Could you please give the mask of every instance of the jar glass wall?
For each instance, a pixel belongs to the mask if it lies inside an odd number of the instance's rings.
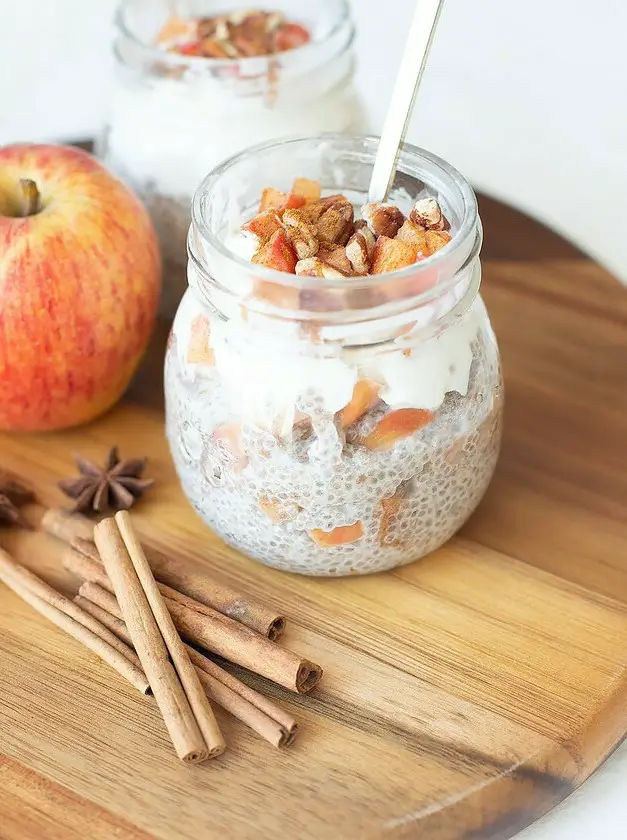
[[[284,12],[287,18],[303,24],[311,32],[311,41],[304,46],[273,56],[225,59],[189,57],[154,48],[155,37],[173,10],[169,0],[123,0],[117,15],[115,48],[117,82],[108,120],[98,149],[107,164],[138,192],[148,206],[159,235],[165,267],[162,312],[172,315],[186,287],[186,237],[189,224],[189,209],[193,193],[205,174],[222,160],[251,144],[288,135],[333,131],[362,131],[363,113],[353,83],[353,27],[345,0],[272,0],[272,10]],[[189,0],[176,4],[177,15],[199,17],[226,13],[243,8],[237,0]]]
[[[227,249],[229,233],[252,215],[264,185],[286,189],[297,175],[320,181],[326,194],[343,193],[357,205],[365,201],[377,139],[327,136],[258,146],[224,163],[207,178],[195,196],[189,242],[189,286],[175,319],[167,354],[165,378],[168,439],[182,486],[197,511],[223,539],[250,556],[280,569],[318,575],[339,575],[379,571],[415,560],[444,543],[465,521],[481,499],[493,473],[499,450],[502,395],[498,348],[479,293],[481,230],[474,193],[458,172],[434,156],[408,145],[402,153],[390,200],[407,213],[416,198],[434,194],[451,223],[452,241],[428,260],[388,274],[332,280],[288,275],[248,263]]]

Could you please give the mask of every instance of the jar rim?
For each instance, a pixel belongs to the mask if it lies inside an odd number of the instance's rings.
[[[245,69],[249,67],[258,67],[260,61],[269,61],[280,58],[283,69],[287,69],[304,55],[310,55],[324,43],[335,37],[347,23],[351,24],[351,15],[348,0],[335,0],[337,7],[337,15],[331,28],[325,34],[324,39],[312,40],[301,46],[279,53],[260,56],[216,58],[200,56],[187,56],[169,52],[140,38],[125,21],[125,11],[131,0],[119,0],[114,16],[114,24],[119,34],[130,41],[136,49],[140,50],[146,58],[175,66],[184,66],[197,68],[204,67],[218,69],[232,67],[236,64]]]
[[[481,246],[482,236],[476,196],[470,184],[458,170],[439,156],[412,144],[404,143],[399,154],[399,172],[403,162],[411,160],[425,164],[457,190],[463,204],[461,221],[450,242],[428,258],[401,269],[381,274],[336,278],[323,278],[294,275],[254,264],[255,276],[272,284],[304,290],[315,289],[343,290],[349,293],[376,287],[381,288],[439,271],[448,263],[451,268],[448,279],[414,296],[417,301],[428,301],[448,290],[454,283],[457,272],[477,257]],[[205,218],[204,203],[221,177],[247,158],[281,146],[295,146],[299,144],[327,141],[346,145],[360,143],[374,159],[380,138],[374,135],[352,135],[336,133],[322,133],[315,135],[279,138],[251,146],[228,158],[210,171],[197,188],[193,198],[191,211],[192,221],[191,230],[197,231],[208,246],[218,252],[219,256],[242,270],[250,271],[251,263],[228,248],[221,237],[214,233]],[[187,246],[191,257],[195,256]],[[425,179],[425,186],[431,186]]]

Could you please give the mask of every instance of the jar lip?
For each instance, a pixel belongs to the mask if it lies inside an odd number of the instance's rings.
[[[181,65],[198,68],[203,67],[219,69],[237,65],[245,69],[259,67],[259,62],[280,59],[283,67],[287,68],[296,61],[300,61],[300,57],[311,53],[338,34],[347,23],[352,24],[348,0],[335,0],[337,4],[337,16],[332,26],[322,39],[312,40],[301,46],[279,53],[258,56],[225,58],[214,58],[199,56],[187,56],[169,52],[143,40],[126,24],[125,13],[129,0],[120,0],[114,15],[114,24],[119,34],[131,41],[135,47],[142,51],[147,58],[177,66]]]
[[[352,291],[399,282],[439,269],[447,262],[458,247],[472,238],[471,256],[477,256],[481,243],[481,227],[478,221],[478,206],[476,196],[470,184],[458,170],[437,155],[412,144],[404,143],[399,154],[399,161],[408,154],[427,163],[442,174],[458,189],[463,202],[463,214],[460,226],[448,243],[434,254],[423,260],[401,269],[385,273],[362,276],[324,279],[316,277],[300,276],[274,270],[254,263],[255,276],[270,283],[304,290],[311,289],[335,289]],[[294,136],[276,139],[251,146],[225,160],[211,171],[199,185],[193,197],[191,211],[192,225],[209,246],[214,249],[224,258],[245,271],[250,271],[253,264],[230,250],[221,238],[215,234],[208,225],[203,212],[203,201],[223,174],[246,158],[279,146],[289,146],[305,142],[330,141],[353,143],[361,142],[367,150],[375,154],[380,138],[375,135],[351,135],[327,132],[316,135]],[[454,274],[445,282],[419,295],[426,300],[445,291],[455,280]],[[467,255],[460,262],[459,268],[467,262]]]

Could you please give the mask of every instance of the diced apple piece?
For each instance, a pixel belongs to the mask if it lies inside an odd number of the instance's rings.
[[[404,480],[391,497],[385,498],[381,500],[381,517],[378,535],[379,543],[382,547],[401,547],[401,541],[398,539],[390,539],[390,533],[391,529],[398,515],[402,502],[406,498],[411,482]]]
[[[294,517],[302,508],[295,503],[290,504],[282,501],[274,497],[262,496],[259,502],[259,508],[276,524],[280,524]]]
[[[296,178],[292,187],[292,194],[305,198],[306,202],[311,202],[316,201],[320,198],[321,192],[321,186],[319,182],[305,178]]]
[[[416,262],[417,254],[415,247],[397,239],[392,239],[385,236],[379,236],[377,240],[373,251],[371,273],[376,274],[389,272],[398,270],[411,265]]]
[[[155,44],[161,46],[170,46],[174,44],[183,44],[187,45],[187,42],[196,42],[198,26],[196,20],[192,18],[171,17],[164,25],[157,35],[155,40]]]
[[[297,256],[284,231],[281,229],[274,232],[270,238],[257,252],[252,259],[253,263],[259,264],[271,269],[292,274],[294,273],[297,261]]]
[[[170,49],[184,56],[197,57],[201,57],[204,55],[201,48],[201,44],[197,42],[189,42],[184,44],[172,47]]]
[[[359,442],[372,451],[386,451],[392,448],[396,442],[409,436],[415,432],[431,423],[434,418],[433,412],[423,409],[406,408],[394,410],[385,415],[368,435]]]
[[[308,532],[311,538],[320,548],[329,548],[341,545],[349,544],[358,541],[363,535],[363,524],[359,521],[351,525],[337,527],[328,532],[321,529],[314,529]]]
[[[400,508],[401,499],[395,496],[381,500],[381,516],[378,535],[379,544],[383,547],[400,547],[401,543],[399,539],[390,539],[389,533]]]
[[[399,539],[391,539],[389,534],[400,507],[401,499],[395,496],[381,500],[381,516],[378,535],[379,544],[383,547],[392,547],[396,548],[400,547],[401,543]]]
[[[215,441],[225,450],[234,471],[239,472],[247,466],[248,462],[248,458],[243,448],[241,441],[241,427],[239,423],[235,422],[229,422],[221,425],[215,428],[212,434]]]
[[[342,428],[346,428],[363,416],[368,410],[376,405],[379,400],[378,394],[380,386],[376,381],[367,379],[357,381],[354,387],[351,401],[339,412],[339,420]]]
[[[267,187],[263,191],[259,209],[260,211],[275,210],[296,209],[303,206],[307,201],[303,196],[292,193],[285,193],[277,190],[271,187]]]
[[[289,210],[290,209],[298,209],[302,207],[306,204],[306,200],[303,196],[292,193],[290,193],[284,206],[283,209]]]
[[[276,30],[275,37],[275,48],[277,52],[282,52],[300,47],[306,44],[310,41],[310,33],[306,28],[298,24],[288,22],[283,24]]]
[[[273,210],[268,210],[260,213],[248,222],[242,226],[242,230],[251,232],[258,237],[263,243],[269,239],[272,235],[276,231],[281,229],[281,220],[277,213]]]
[[[254,288],[254,297],[271,305],[281,309],[296,310],[300,309],[300,293],[298,289],[292,286],[285,286],[263,280],[256,280]]]
[[[444,231],[428,230],[426,233],[426,241],[427,251],[426,255],[429,256],[433,254],[450,242],[451,236],[448,232]]]
[[[277,190],[271,187],[265,187],[262,193],[259,207],[259,211],[276,210],[283,208],[288,198],[288,194]]]
[[[396,236],[396,240],[401,241],[415,248],[417,255],[428,256],[427,233],[422,229],[408,219],[403,223]]]
[[[212,366],[215,364],[215,360],[214,353],[210,346],[210,327],[209,320],[204,315],[197,315],[192,322],[190,339],[187,351],[187,361],[190,363]]]

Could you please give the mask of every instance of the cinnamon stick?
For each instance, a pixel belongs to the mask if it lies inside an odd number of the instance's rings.
[[[46,510],[41,521],[41,527],[48,533],[65,542],[70,542],[74,539],[83,539],[93,541],[93,535],[94,523],[87,518],[79,514],[73,513],[62,508],[51,508]]]
[[[316,686],[322,675],[322,669],[316,664],[300,658],[294,653],[271,642],[266,638],[205,605],[201,604],[163,584],[157,584],[177,629],[186,640],[200,646],[298,693],[306,693]],[[74,548],[63,558],[65,567],[83,579],[96,583],[110,591],[114,591],[101,564],[94,559],[93,547],[88,555],[82,553],[85,544],[79,543],[81,551]]]
[[[191,647],[186,646],[191,660],[205,689],[211,698],[223,708],[276,747],[282,747],[291,744],[297,732],[297,724],[291,716],[271,701],[248,686]],[[115,597],[97,584],[85,583],[80,588],[80,594],[75,597],[75,602],[105,625],[121,639],[130,643],[130,638],[126,626],[120,617],[121,613]]]
[[[107,663],[144,694],[149,694],[150,688],[146,676],[134,662],[136,656],[134,652],[115,637],[111,631],[79,607],[15,561],[4,551],[0,549],[0,579],[21,598],[54,624],[78,640]]]
[[[165,644],[199,728],[209,751],[209,758],[219,755],[224,752],[226,745],[206,695],[186,649],[175,627],[169,612],[132,525],[128,511],[120,511],[115,516],[115,520],[133,566]]]
[[[230,587],[213,579],[205,573],[205,569],[195,568],[188,562],[164,554],[154,549],[150,549],[147,554],[155,578],[160,581],[229,617],[274,640],[278,639],[285,629],[285,617],[266,606],[248,598]],[[60,509],[49,509],[42,519],[42,527],[49,533],[66,542],[71,543],[76,540],[85,540],[93,542],[93,523],[85,517]]]
[[[176,672],[169,658],[168,651],[114,519],[105,519],[94,528],[95,541],[112,584],[137,654],[148,679],[172,742],[180,759],[187,763],[195,763],[208,758],[208,749]]]

